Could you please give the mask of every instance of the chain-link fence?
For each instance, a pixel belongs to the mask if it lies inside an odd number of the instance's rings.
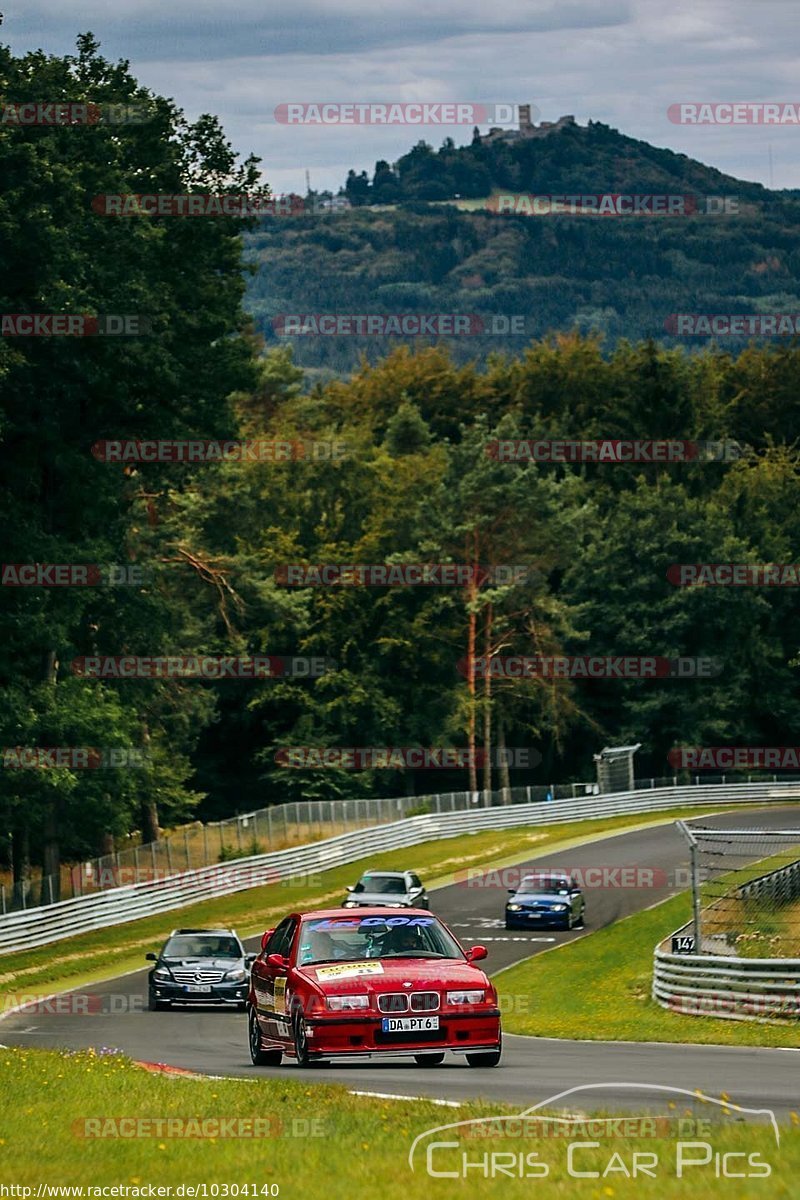
[[[70,866],[64,865],[58,877],[37,876],[15,883],[0,881],[0,913],[18,911],[134,883],[165,878],[176,873],[231,860],[296,846],[421,814],[466,811],[472,808],[576,798],[597,793],[596,784],[572,783],[520,787],[490,792],[464,792],[438,793],[432,795],[326,801],[299,801],[271,806],[219,822],[190,824],[155,842],[122,846],[113,853]]]
[[[419,814],[464,811],[473,808],[577,798],[601,793],[599,784],[595,781],[518,787],[485,793],[465,791],[416,796],[325,801],[298,801],[266,807],[219,822],[194,822],[152,843],[135,844],[133,838],[110,854],[79,863],[63,866],[57,878],[33,871],[30,878],[12,884],[9,876],[0,874],[0,914],[26,909],[134,883],[163,878],[179,872],[247,856],[287,848]],[[683,784],[698,786],[730,782],[769,782],[763,772],[756,775],[704,773],[690,777],[686,774],[635,779],[633,791],[671,787]],[[781,773],[781,784],[796,778],[800,798],[800,777]]]
[[[677,822],[689,842],[693,901],[691,936],[696,953],[749,958],[800,958],[800,829],[770,830],[748,829],[721,830]]]

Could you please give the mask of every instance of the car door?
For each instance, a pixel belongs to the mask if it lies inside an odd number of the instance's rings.
[[[429,899],[427,893],[418,876],[414,873],[409,873],[408,878],[409,887],[421,889],[421,893],[414,901],[414,907],[429,908]]]
[[[583,902],[582,894],[575,880],[571,878],[569,882],[571,907],[572,911],[573,923],[580,919]]]
[[[254,984],[259,1020],[264,1036],[272,1040],[286,1040],[286,982],[288,969],[273,967],[268,961],[269,955],[278,954],[288,958],[297,924],[297,917],[287,917],[278,925],[266,947],[262,959],[257,964],[258,971],[254,973]]]

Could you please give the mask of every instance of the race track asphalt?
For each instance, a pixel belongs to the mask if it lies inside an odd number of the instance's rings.
[[[433,1096],[453,1102],[481,1096],[527,1107],[574,1086],[600,1085],[573,1098],[572,1108],[628,1110],[664,1109],[664,1096],[637,1091],[635,1084],[677,1087],[717,1096],[724,1092],[741,1107],[772,1108],[779,1116],[800,1109],[800,1050],[584,1041],[578,1028],[573,1041],[504,1035],[504,1055],[499,1068],[470,1068],[460,1056],[449,1055],[439,1068],[421,1068],[411,1059],[357,1060],[303,1071],[303,1080],[342,1084],[354,1090],[406,1096]],[[456,883],[431,893],[431,905],[464,944],[485,943],[490,954],[485,966],[492,973],[550,947],[578,939],[688,887],[688,846],[672,823],[605,837],[562,853],[532,857],[513,872],[537,865],[572,869],[602,868],[599,878],[609,886],[588,887],[585,930],[507,932],[503,926],[506,878],[488,876],[492,887]],[[13,1012],[0,1021],[0,1044],[26,1046],[119,1048],[136,1059],[163,1063],[212,1075],[262,1079],[298,1072],[290,1059],[280,1068],[254,1068],[249,1061],[244,1014],[196,1006],[156,1013],[146,1011],[147,969],[78,990],[84,1004],[55,1003],[54,1011]],[[721,828],[800,828],[800,804],[691,817],[691,822]],[[616,868],[635,868],[634,886],[616,886],[623,878]],[[251,938],[247,948],[259,949],[259,938]],[[536,995],[535,1005],[546,1005],[546,997]],[[172,926],[165,915],[165,935]],[[73,1007],[90,1011],[56,1011]]]

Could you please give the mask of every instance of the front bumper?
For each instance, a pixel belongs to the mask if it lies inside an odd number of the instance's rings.
[[[542,910],[535,912],[522,910],[512,911],[506,910],[506,925],[523,928],[551,926],[567,924],[569,920],[569,910],[559,912]]]
[[[247,981],[236,983],[221,983],[208,985],[210,989],[208,992],[188,992],[185,985],[167,981],[153,981],[150,986],[157,1000],[184,1003],[215,1004],[242,1004],[247,1000],[249,985]]]
[[[340,1055],[405,1054],[432,1051],[472,1052],[476,1050],[497,1049],[501,1041],[499,1008],[489,1008],[479,1012],[461,1013],[438,1013],[439,1026],[437,1030],[384,1033],[381,1028],[382,1016],[326,1016],[306,1018],[309,1052],[326,1057]]]

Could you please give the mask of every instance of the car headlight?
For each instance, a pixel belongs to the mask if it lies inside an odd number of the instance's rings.
[[[563,911],[567,909],[567,905],[563,904],[556,904],[552,906],[553,911]]]
[[[354,900],[347,900],[343,902],[342,908],[347,908],[358,907],[358,902]]]
[[[333,1011],[339,1011],[365,1009],[369,1007],[369,995],[365,994],[351,994],[347,995],[331,995],[327,997],[327,1007]]]
[[[225,981],[238,982],[244,982],[247,978],[247,972],[241,968],[237,968],[226,973],[224,977]]]
[[[506,905],[507,909],[512,911],[516,911],[520,910],[522,906],[518,904],[510,903]]]
[[[448,991],[446,995],[447,1003],[455,1005],[476,1005],[482,1003],[485,998],[485,989],[475,989],[473,990],[460,990]]]
[[[154,971],[154,979],[164,981],[171,980],[171,972],[165,967],[157,967]]]

